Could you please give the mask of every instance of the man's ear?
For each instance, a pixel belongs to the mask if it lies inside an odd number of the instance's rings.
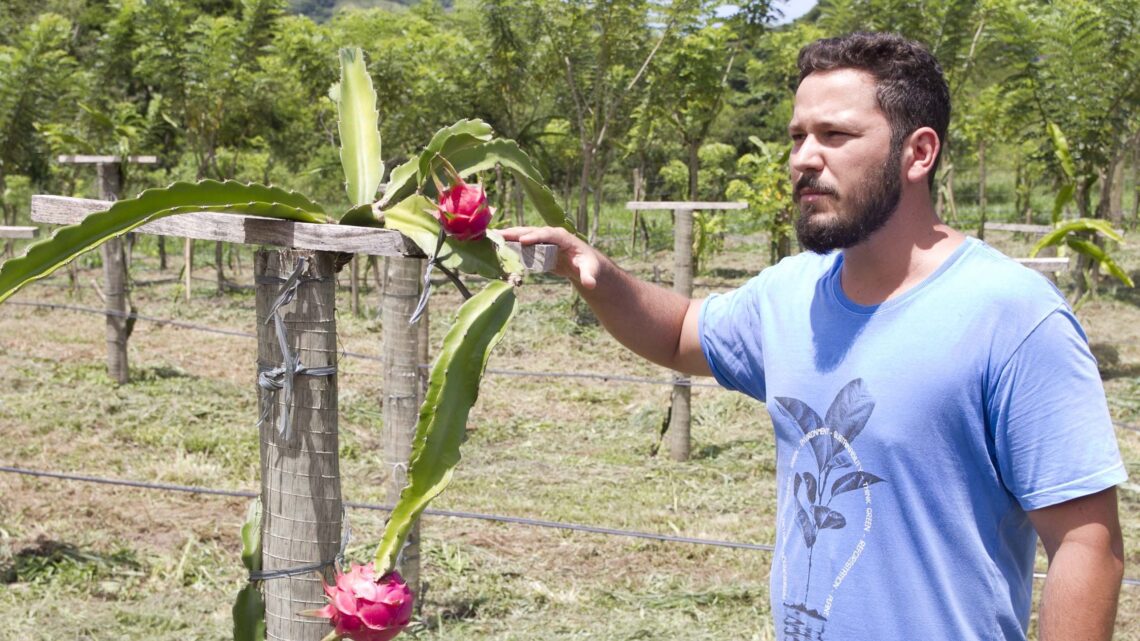
[[[907,182],[927,182],[929,174],[934,170],[934,165],[941,147],[939,137],[931,127],[921,127],[910,134],[904,143],[903,148],[902,164]]]

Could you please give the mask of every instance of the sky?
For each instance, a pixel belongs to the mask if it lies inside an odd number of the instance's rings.
[[[800,17],[806,13],[817,4],[818,0],[776,0],[775,7],[782,11],[783,17],[775,24],[786,24]],[[718,7],[717,16],[726,17],[736,13],[737,9],[737,5],[727,3]]]
[[[805,14],[817,4],[817,0],[785,0],[776,5],[784,12],[784,17],[781,21],[781,23],[789,22]]]

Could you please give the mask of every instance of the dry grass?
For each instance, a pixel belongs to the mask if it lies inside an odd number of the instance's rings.
[[[681,464],[651,456],[670,395],[668,386],[489,375],[471,421],[470,438],[453,485],[432,507],[542,518],[610,527],[761,543],[773,541],[774,455],[768,417],[762,406],[719,389],[695,389],[694,460]],[[139,322],[131,341],[132,382],[116,389],[103,372],[102,320],[96,315],[0,305],[0,429],[5,434],[4,465],[229,488],[256,488],[255,341]],[[772,639],[767,590],[768,554],[434,517],[424,522],[426,593],[416,635],[424,639]],[[237,531],[244,514],[243,501],[1,475],[0,490],[0,639],[223,639],[229,636],[229,605],[241,582]],[[667,379],[667,373],[628,354],[598,328],[575,324],[568,289],[559,283],[536,282],[525,289],[520,313],[490,368],[618,373]],[[342,471],[347,498],[380,502],[387,474],[380,461],[379,362],[345,358],[341,364]],[[1118,291],[1084,305],[1078,313],[1100,355],[1114,419],[1140,427],[1140,296]],[[218,298],[205,280],[187,305],[170,282],[135,289],[140,313],[253,332],[252,296],[238,291]],[[762,266],[767,247],[756,238],[735,239],[698,280],[698,295],[738,283]],[[1140,488],[1134,480],[1120,492],[1130,576],[1140,568]],[[341,343],[348,352],[379,354],[379,324],[341,312]],[[17,299],[98,306],[90,287],[74,300],[58,277],[24,291]],[[352,556],[366,558],[382,526],[382,513],[354,511]],[[1140,587],[1124,587],[1116,638],[1140,641]],[[441,338],[458,296],[443,288],[433,297],[432,337]],[[1140,431],[1117,430],[1133,479],[1140,479]],[[656,263],[669,273],[667,252],[622,261],[646,277]],[[1012,253],[1023,251],[1025,242],[992,238]],[[135,269],[138,280],[158,279],[154,270]],[[98,278],[98,270],[87,264],[81,282]],[[1128,269],[1140,267],[1135,252],[1124,260]],[[347,290],[338,306],[348,311]]]

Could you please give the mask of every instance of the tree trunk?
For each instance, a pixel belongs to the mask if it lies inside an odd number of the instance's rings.
[[[979,239],[984,239],[985,235],[985,226],[987,215],[986,188],[986,171],[985,156],[986,144],[984,139],[978,141],[978,158],[979,220],[977,235]]]
[[[108,376],[119,385],[129,382],[129,369],[127,347],[130,323],[127,316],[130,312],[129,293],[129,278],[123,237],[115,237],[104,243],[101,248],[103,263],[105,292],[107,361]],[[116,201],[121,188],[121,173],[117,163],[98,163],[97,170],[100,200]]]
[[[946,202],[949,215],[948,221],[952,223],[957,221],[958,217],[954,192],[954,183],[955,169],[953,163],[948,163],[946,171],[945,190]]]
[[[224,247],[222,241],[216,241],[215,246],[215,260],[216,278],[217,294],[222,296],[225,292],[224,259]]]
[[[1133,147],[1133,178],[1132,182],[1133,186],[1133,201],[1131,219],[1132,225],[1140,224],[1140,141]]]
[[[14,207],[1,195],[5,193],[7,188],[4,173],[0,170],[0,212],[2,212],[2,224],[6,226],[11,226],[15,224],[16,214]],[[14,252],[14,242],[10,239],[4,239],[3,255],[10,258]]]
[[[675,462],[689,460],[691,447],[691,379],[687,376],[677,374],[675,378],[671,401],[670,423],[668,428],[670,455]],[[676,210],[674,217],[674,282],[673,291],[687,297],[692,296],[693,269],[692,256],[693,230],[693,212],[689,210]]]
[[[1082,218],[1086,218],[1091,216],[1091,197],[1092,187],[1096,180],[1095,177],[1091,179],[1081,179],[1077,181],[1074,197],[1078,210],[1078,216]]]
[[[770,242],[770,256],[771,264],[775,264],[784,258],[790,256],[792,251],[792,237],[788,230],[793,221],[794,214],[792,208],[787,208],[780,213],[776,219]]]
[[[595,164],[596,173],[595,182],[595,186],[593,190],[593,217],[590,226],[589,243],[596,243],[599,234],[601,211],[604,198],[604,184],[605,174],[608,163],[603,159]]]
[[[263,518],[262,527],[262,564],[264,573],[334,560],[340,549],[343,511],[338,456],[338,388],[336,375],[328,376],[299,374],[294,377],[292,399],[283,391],[259,393],[263,420],[260,426]],[[255,256],[255,272],[259,370],[285,366],[271,310],[283,284],[303,257],[308,260],[293,302],[280,310],[287,332],[283,342],[303,367],[336,367],[338,351],[335,316],[335,254],[302,250],[261,250]],[[326,620],[298,616],[298,612],[322,607],[326,601],[318,573],[311,571],[293,576],[269,579],[264,582],[266,641],[319,641],[330,631]],[[287,434],[278,429],[282,410],[289,412]],[[331,579],[331,566],[325,566],[325,577]]]
[[[688,199],[695,202],[700,200],[698,195],[699,185],[698,179],[699,167],[699,141],[692,141],[688,143],[688,160],[687,164],[688,172]]]
[[[633,169],[632,178],[632,200],[636,202],[642,200],[642,169],[640,166]],[[638,224],[640,217],[640,210],[634,209],[632,212],[631,237],[630,251],[631,255],[635,251],[637,238]]]
[[[1074,282],[1074,289],[1071,302],[1075,303],[1095,286],[1095,279],[1092,273],[1093,261],[1084,254],[1076,253],[1075,259],[1072,263],[1070,273]],[[1075,192],[1075,199],[1078,209],[1078,216],[1084,218],[1089,217],[1090,213],[1091,188],[1096,178],[1092,180],[1078,180]],[[1092,240],[1088,233],[1078,232],[1077,236],[1087,240]]]
[[[945,203],[944,186],[939,186],[936,191],[935,202],[935,214],[938,219],[943,220],[943,214]],[[936,185],[939,185],[936,180]]]
[[[1106,196],[1106,200],[1108,204],[1107,218],[1115,228],[1123,227],[1124,208],[1123,204],[1124,196],[1124,154],[1120,154],[1113,162],[1110,170],[1105,174],[1110,178]]]
[[[1015,173],[1015,213],[1021,213],[1024,224],[1032,224],[1031,191],[1031,187],[1029,184],[1029,173],[1027,165],[1023,158],[1019,155],[1016,162]]]
[[[525,226],[525,193],[521,183],[516,177],[513,181],[512,193],[514,197],[515,223],[518,226]]]
[[[493,215],[492,224],[499,221],[505,221],[509,212],[510,202],[510,182],[509,177],[505,176],[501,165],[496,165],[495,170],[494,190],[495,196],[492,206]]]
[[[165,236],[157,236],[158,247],[159,267],[160,272],[167,270],[167,260]]]
[[[421,393],[421,376],[418,366],[422,356],[419,344],[420,328],[408,322],[418,300],[424,264],[422,259],[400,258],[386,258],[386,282],[382,305],[383,364],[384,368],[383,417],[384,456],[385,468],[391,473],[387,487],[387,500],[392,503],[396,501],[407,480],[407,467],[415,432]],[[399,570],[413,593],[420,594],[420,531],[418,521],[409,536],[398,565]],[[425,324],[426,318],[418,321]]]
[[[582,146],[583,161],[580,177],[579,196],[579,200],[577,204],[577,214],[576,227],[578,232],[582,234],[588,234],[588,197],[593,159],[594,154],[593,149],[587,146]]]

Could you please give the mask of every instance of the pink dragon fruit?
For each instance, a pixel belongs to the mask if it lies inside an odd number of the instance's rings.
[[[481,185],[466,183],[456,175],[452,186],[441,192],[437,210],[434,214],[446,232],[458,240],[477,240],[484,237],[485,231],[493,216],[493,209],[487,205],[486,193]]]
[[[366,565],[353,564],[347,573],[337,572],[335,585],[325,584],[324,589],[331,602],[323,608],[304,613],[309,616],[325,618],[334,626],[334,630],[326,639],[348,639],[354,641],[388,641],[398,635],[409,623],[413,608],[414,596],[400,575],[395,570],[377,578],[373,562]]]

